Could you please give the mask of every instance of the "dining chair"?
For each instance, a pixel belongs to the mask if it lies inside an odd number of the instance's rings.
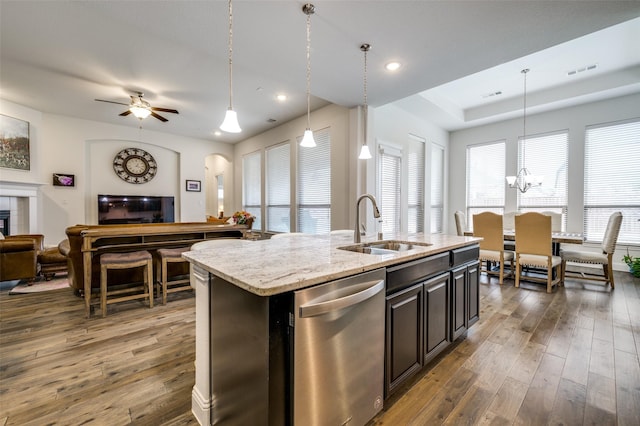
[[[463,212],[459,210],[454,213],[454,219],[455,219],[457,235],[460,236],[464,236],[464,233],[466,225],[466,220],[464,212]]]
[[[552,227],[552,232],[562,232],[562,214],[560,213],[549,211],[543,211],[542,214],[549,216],[552,218],[552,222],[551,229]]]
[[[480,237],[484,239],[480,243],[480,250],[479,259],[481,264],[481,272],[485,272],[488,275],[498,275],[500,285],[503,284],[505,262],[509,262],[510,266],[510,272],[509,276],[513,276],[513,266],[514,252],[504,250],[503,229],[503,220],[501,215],[491,212],[482,212],[473,216],[473,236]],[[491,266],[493,262],[499,262],[499,272],[492,271]],[[484,269],[482,265],[485,265]]]
[[[546,283],[547,287],[547,293],[551,292],[554,285],[561,284],[562,272],[561,274],[562,261],[560,257],[552,255],[552,244],[551,217],[537,212],[522,213],[515,216],[516,266],[516,273],[515,286],[519,288],[522,269],[523,266],[537,268],[546,270],[546,278],[538,278],[530,274],[523,278],[527,280]],[[554,269],[555,267],[556,273],[554,278]]]
[[[601,245],[602,253],[598,253],[578,250],[561,250],[560,255],[562,262],[562,283],[566,276],[573,278],[605,282],[605,285],[610,284],[612,289],[615,289],[612,257],[614,253],[623,217],[621,212],[615,212],[610,215]],[[573,271],[566,271],[566,262],[572,262],[586,264],[602,265],[603,271],[603,275]]]

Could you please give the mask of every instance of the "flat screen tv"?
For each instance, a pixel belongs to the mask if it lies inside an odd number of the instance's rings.
[[[105,224],[148,223],[174,223],[174,196],[149,196],[127,195],[114,195],[98,194],[98,224]]]

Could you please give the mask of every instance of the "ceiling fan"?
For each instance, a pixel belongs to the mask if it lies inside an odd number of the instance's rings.
[[[156,113],[156,111],[178,114],[180,113],[175,109],[171,109],[156,107],[152,107],[149,102],[144,99],[144,94],[141,92],[137,92],[137,95],[130,95],[131,101],[129,104],[101,99],[95,99],[95,101],[111,103],[128,106],[129,108],[125,111],[119,114],[121,116],[126,116],[133,113],[135,117],[141,120],[151,115],[152,116],[163,122],[167,122],[169,120]]]

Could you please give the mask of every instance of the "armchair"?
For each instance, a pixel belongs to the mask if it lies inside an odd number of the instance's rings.
[[[38,267],[37,258],[38,254],[43,248],[44,236],[40,234],[23,234],[17,235],[7,236],[0,240],[0,281],[4,281],[24,279],[34,281],[38,273]]]

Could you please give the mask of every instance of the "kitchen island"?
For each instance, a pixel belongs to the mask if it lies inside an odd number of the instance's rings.
[[[196,289],[196,381],[192,394],[192,411],[201,424],[295,424],[292,401],[298,391],[292,367],[297,361],[292,345],[294,321],[292,294],[305,289],[378,271],[387,272],[387,280],[393,283],[394,290],[386,289],[386,305],[381,306],[380,318],[386,331],[365,347],[386,356],[379,380],[385,375],[385,395],[397,388],[397,383],[413,373],[478,317],[477,275],[469,265],[477,262],[478,238],[416,234],[395,236],[387,240],[415,242],[401,251],[381,250],[368,254],[343,249],[353,246],[353,238],[345,235],[303,236],[273,240],[217,240],[197,244],[183,256],[191,263],[192,286]],[[414,324],[397,322],[399,318],[407,318],[406,307],[415,307]],[[393,331],[402,330],[419,337],[413,339],[391,339]],[[407,348],[415,348],[416,361],[406,360]],[[429,325],[427,317],[440,312],[441,318]],[[351,371],[335,371],[333,375],[350,375]],[[401,303],[394,303],[403,295],[411,296]],[[347,416],[346,424],[361,424]],[[381,391],[374,404],[382,406]],[[305,354],[305,358],[314,358],[314,352]],[[328,343],[321,350],[332,351]],[[396,348],[401,356],[394,357]],[[475,289],[469,286],[475,279]]]

